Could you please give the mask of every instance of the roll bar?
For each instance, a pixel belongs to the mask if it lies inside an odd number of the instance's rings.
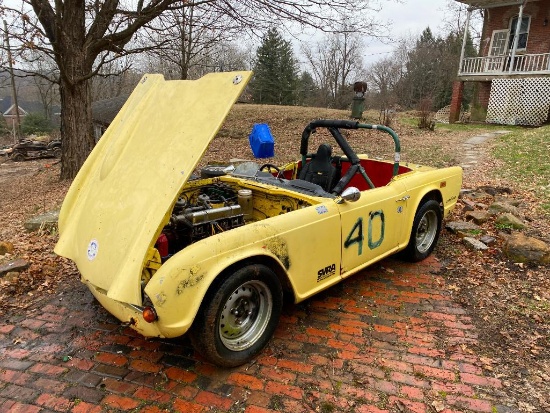
[[[300,149],[300,153],[302,156],[302,164],[305,164],[307,159],[309,138],[316,129],[322,127],[327,128],[335,139],[338,145],[344,153],[352,165],[357,165],[361,162],[358,157],[342,134],[339,129],[368,129],[379,130],[387,133],[393,138],[395,149],[393,171],[393,176],[398,175],[401,148],[398,136],[394,130],[383,125],[369,124],[362,124],[357,121],[341,120],[315,120],[306,126],[302,134]]]

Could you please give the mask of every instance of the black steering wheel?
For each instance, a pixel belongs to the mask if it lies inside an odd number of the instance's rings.
[[[280,178],[282,173],[282,172],[280,169],[280,168],[273,164],[267,163],[260,166],[259,171],[264,171],[262,170],[267,169],[267,172],[271,173],[271,169],[275,169],[277,173],[276,178]]]

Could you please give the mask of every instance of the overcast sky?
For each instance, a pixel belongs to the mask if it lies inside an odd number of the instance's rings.
[[[389,26],[392,39],[409,38],[416,38],[420,36],[421,32],[429,26],[433,33],[437,35],[443,35],[445,16],[451,15],[447,5],[456,3],[452,0],[379,0],[383,9],[374,16],[379,23],[390,22]],[[383,58],[389,56],[396,46],[396,42],[386,41],[382,42],[371,38],[364,38],[363,64],[367,66]],[[297,37],[301,40],[314,45],[323,35],[318,32],[306,33]],[[307,63],[300,50],[303,45],[294,40],[294,49],[300,62],[307,68]]]
[[[383,9],[379,13],[380,19],[393,22],[391,25],[393,37],[398,38],[412,36],[417,38],[428,25],[434,34],[442,34],[444,16],[449,13],[447,6],[450,0],[403,0],[400,4],[392,1],[384,2],[382,5]],[[392,44],[385,44],[378,42],[371,42],[366,45],[365,58],[365,63],[367,64],[389,54],[395,46]]]
[[[400,3],[392,1],[383,2],[383,8],[379,14],[384,19],[389,19],[393,20],[395,25],[402,31],[420,31],[427,26],[435,28],[442,23],[445,13],[448,12],[447,5],[451,2],[448,0],[404,0]]]

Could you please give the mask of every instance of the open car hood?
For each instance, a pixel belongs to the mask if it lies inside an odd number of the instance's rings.
[[[83,279],[106,291],[109,297],[118,301],[141,305],[140,279],[143,265],[149,249],[155,242],[155,235],[167,218],[174,203],[183,186],[190,176],[233,105],[251,77],[251,72],[212,73],[193,81],[165,81],[162,75],[145,75],[100,140],[79,172],[66,196],[59,217],[60,237],[54,252],[75,261]]]

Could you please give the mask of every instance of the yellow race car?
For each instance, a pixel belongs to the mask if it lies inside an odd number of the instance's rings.
[[[161,75],[145,75],[82,167],[65,198],[59,219],[60,236],[55,252],[75,262],[85,283],[105,309],[146,337],[175,337],[188,333],[197,351],[210,361],[221,366],[237,366],[254,358],[269,341],[278,323],[285,294],[297,303],[339,282],[384,257],[399,252],[412,261],[423,260],[434,250],[444,218],[456,204],[463,174],[460,167],[440,169],[401,163],[399,137],[389,128],[346,120],[315,120],[302,131],[298,160],[282,167],[245,162],[226,169],[214,177],[198,178],[193,175],[200,159],[251,76],[251,72],[213,73],[194,81],[165,81]],[[355,152],[341,131],[350,129],[379,129],[393,138],[395,159],[381,162]],[[331,140],[311,150],[309,143],[312,132],[326,129]]]

